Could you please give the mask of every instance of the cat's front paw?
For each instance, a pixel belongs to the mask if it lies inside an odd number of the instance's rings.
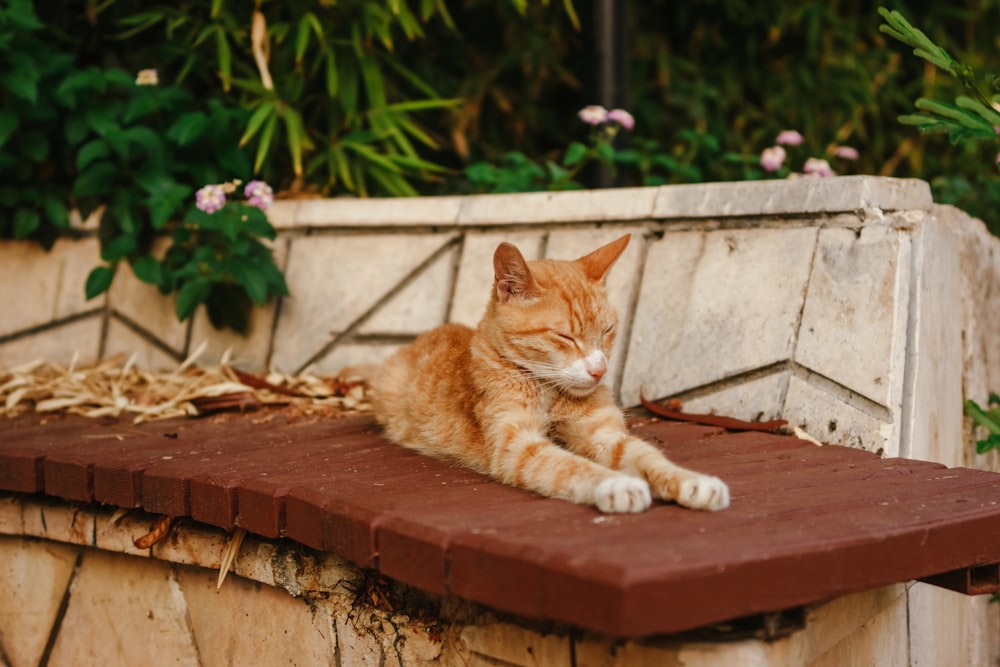
[[[599,483],[595,490],[595,504],[600,511],[607,513],[635,513],[644,511],[649,507],[652,501],[649,486],[643,479],[622,475],[607,479]]]
[[[730,502],[728,486],[720,479],[711,475],[694,474],[681,482],[675,499],[678,504],[693,509],[715,511],[726,509]]]

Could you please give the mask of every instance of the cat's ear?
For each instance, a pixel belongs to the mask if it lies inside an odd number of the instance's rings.
[[[494,286],[498,300],[502,303],[506,303],[513,298],[531,298],[537,291],[537,286],[524,257],[514,245],[504,242],[497,247],[494,256],[495,281]]]
[[[610,269],[625,249],[630,240],[631,234],[626,234],[618,239],[576,260],[582,267],[587,277],[594,281],[603,281]]]

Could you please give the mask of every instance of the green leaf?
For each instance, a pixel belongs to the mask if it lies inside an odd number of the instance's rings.
[[[135,95],[128,102],[123,118],[123,122],[130,123],[146,117],[155,112],[160,110],[161,106],[161,100],[159,96],[150,91],[143,89],[146,87],[140,87]]]
[[[38,212],[34,210],[26,208],[19,208],[14,212],[13,225],[13,237],[18,240],[22,240],[30,237],[38,229],[41,222],[41,218]]]
[[[240,259],[235,258],[225,265],[235,281],[245,289],[248,295],[256,304],[261,306],[265,304],[268,296],[268,286],[265,274],[253,264]]]
[[[991,433],[986,439],[977,441],[976,444],[977,454],[984,454],[996,448],[1000,447],[1000,434],[995,433]]]
[[[246,145],[260,129],[266,120],[270,120],[276,114],[276,108],[274,104],[270,102],[265,102],[258,107],[251,116],[243,135],[239,142],[240,146]]]
[[[88,142],[82,146],[77,153],[76,162],[76,170],[83,171],[95,160],[107,157],[111,152],[108,144],[103,138],[97,138]]]
[[[163,150],[164,145],[162,139],[158,133],[148,127],[142,126],[134,126],[124,130],[122,134],[127,141],[144,149],[146,159],[151,158],[160,154]]]
[[[49,222],[57,228],[64,229],[69,227],[69,218],[66,205],[61,201],[54,197],[49,196],[42,198],[42,207]]]
[[[2,83],[9,93],[30,104],[36,104],[38,99],[38,77],[37,72],[31,72],[21,68],[8,72],[2,79]]]
[[[0,149],[5,145],[10,137],[18,127],[20,120],[18,114],[8,109],[0,109]]]
[[[101,161],[92,164],[78,176],[73,185],[72,191],[75,196],[82,197],[109,194],[115,186],[115,178],[118,172],[115,166],[105,161]]]
[[[123,234],[113,238],[102,246],[101,253],[102,260],[109,262],[116,262],[124,258],[136,250],[137,244],[137,238],[131,234]]]
[[[151,255],[145,255],[135,260],[132,264],[132,269],[137,278],[144,282],[159,286],[163,280],[162,271],[160,263],[156,258]]]
[[[579,163],[586,157],[588,150],[584,144],[574,141],[567,148],[563,161],[563,165],[570,167]]]
[[[109,266],[101,265],[93,269],[88,275],[85,285],[85,294],[87,301],[107,291],[111,285],[115,275],[115,271],[113,266]]]
[[[40,163],[49,157],[50,147],[49,140],[45,133],[37,131],[29,131],[31,132],[19,133],[17,140],[17,146],[21,153],[23,155],[35,163]]]
[[[256,207],[246,205],[242,207],[244,217],[243,224],[244,231],[255,236],[271,240],[276,239],[276,232],[273,226],[268,220],[266,214]]]
[[[264,126],[259,143],[254,163],[254,172],[259,173],[269,150],[271,142],[279,117],[275,114],[269,116]]]
[[[985,427],[993,434],[1000,434],[1000,423],[995,421],[974,401],[970,399],[965,401],[963,405],[965,413],[975,421],[979,425]]]
[[[198,306],[205,301],[213,285],[213,279],[206,277],[200,277],[187,281],[178,292],[175,307],[175,312],[178,320],[183,321],[192,315]]]
[[[209,125],[209,118],[205,113],[198,111],[182,115],[167,131],[167,137],[181,146],[186,146],[196,141],[203,136]]]

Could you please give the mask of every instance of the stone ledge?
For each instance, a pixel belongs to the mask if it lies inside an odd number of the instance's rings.
[[[868,176],[847,176],[830,179],[812,178],[661,186],[657,187],[486,195],[379,199],[347,198],[276,201],[270,217],[277,228],[400,227],[467,227],[517,224],[532,224],[720,218],[766,216],[800,216],[820,213],[827,215],[864,211],[929,210],[932,204],[929,185],[925,181]]]

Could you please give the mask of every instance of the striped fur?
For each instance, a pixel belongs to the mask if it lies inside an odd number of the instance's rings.
[[[387,359],[373,378],[375,414],[389,439],[428,455],[454,460],[507,484],[549,496],[592,505],[605,512],[639,512],[648,508],[654,496],[696,509],[719,510],[729,506],[729,490],[721,480],[676,466],[653,446],[629,434],[622,415],[603,380],[616,331],[617,316],[608,302],[604,285],[606,275],[630,241],[627,235],[575,261],[541,260],[527,262],[513,244],[500,244],[494,256],[495,282],[486,312],[476,329],[449,323],[426,333]]]

